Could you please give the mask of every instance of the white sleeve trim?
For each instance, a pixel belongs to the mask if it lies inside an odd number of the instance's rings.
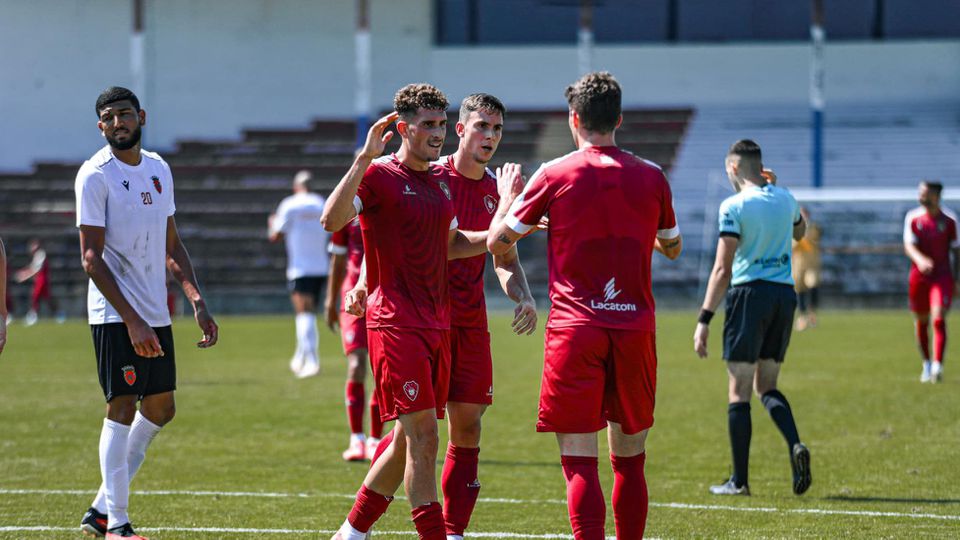
[[[680,230],[678,225],[676,225],[669,229],[661,229],[657,231],[657,238],[667,240],[675,238],[680,236]]]
[[[903,234],[903,242],[906,244],[917,244],[917,239],[912,230],[913,213],[911,212],[906,215]]]
[[[358,215],[362,212],[363,208],[363,203],[361,199],[356,194],[353,200],[353,205],[356,211],[357,215]]]
[[[450,231],[455,230],[459,228],[459,224],[458,220],[456,216],[454,216],[450,224],[449,229]]]
[[[504,222],[510,229],[519,234],[525,234],[531,230],[534,226],[523,223],[515,216],[511,214],[505,218]]]
[[[335,244],[332,242],[330,242],[327,249],[330,254],[337,255],[343,255],[347,254],[348,250],[347,246],[343,246]]]

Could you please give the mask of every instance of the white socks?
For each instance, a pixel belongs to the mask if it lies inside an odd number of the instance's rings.
[[[129,478],[127,461],[128,445],[128,437],[131,427],[105,418],[100,438],[99,451],[101,473],[105,489],[108,520],[108,529],[127,523],[129,519],[127,513]]]
[[[298,350],[305,360],[306,364],[318,364],[319,360],[317,351],[318,345],[317,316],[313,313],[306,312],[296,314],[296,326],[298,345]]]
[[[368,534],[359,531],[352,527],[347,518],[339,530],[340,535],[343,540],[364,540]]]
[[[101,468],[103,472],[104,455],[111,455],[114,443],[110,440],[116,440],[117,436],[106,437],[108,421],[112,426],[122,426],[127,432],[124,443],[127,478],[124,499],[124,508],[126,508],[126,501],[129,491],[129,485],[144,460],[146,451],[152,441],[160,431],[161,427],[149,421],[138,411],[131,426],[127,426],[105,419],[104,428],[101,437],[100,449],[101,459]],[[92,505],[97,511],[108,514],[112,518],[113,512],[108,511],[107,484],[105,480],[101,485],[96,497]],[[121,525],[127,521],[121,521],[109,526]],[[105,443],[110,448],[105,450]],[[126,516],[124,511],[124,520]]]

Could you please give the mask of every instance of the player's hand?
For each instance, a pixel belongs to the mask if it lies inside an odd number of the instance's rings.
[[[378,157],[384,152],[386,145],[392,138],[394,133],[388,130],[388,126],[399,118],[399,113],[394,111],[376,121],[369,129],[365,143],[359,154],[359,155],[370,159],[374,159]]]
[[[3,350],[6,342],[7,333],[6,320],[6,314],[0,314],[0,354]]]
[[[367,296],[367,289],[358,287],[350,290],[345,294],[343,302],[344,304],[344,310],[348,313],[357,317],[361,317],[364,316]]]
[[[325,302],[325,321],[328,328],[335,333],[339,331],[339,320],[336,305],[334,302]]]
[[[934,268],[934,264],[933,260],[927,257],[923,257],[918,261],[916,261],[916,265],[919,271],[923,274],[931,274]]]
[[[520,302],[515,309],[515,317],[511,325],[514,332],[518,335],[531,335],[536,329],[536,325],[538,317],[535,302],[532,298]]]
[[[219,328],[212,316],[206,308],[205,304],[200,302],[195,309],[195,318],[198,325],[203,333],[203,337],[197,344],[197,348],[208,348],[214,346],[218,340],[218,334]]]
[[[761,174],[766,180],[768,184],[776,185],[777,181],[777,176],[772,169],[763,168]]]
[[[134,321],[126,323],[129,336],[135,352],[139,356],[149,358],[164,356],[164,352],[162,349],[155,331],[141,318],[138,317]]]
[[[707,345],[709,334],[709,326],[703,323],[698,323],[694,335],[694,349],[700,358],[706,358],[708,354]]]
[[[516,163],[505,163],[502,167],[498,167],[496,171],[498,195],[503,203],[511,203],[523,191],[525,183],[521,170],[521,166]]]
[[[549,230],[549,217],[543,216],[539,221],[536,226],[533,227],[521,236],[521,238],[524,238],[538,232],[545,231]]]

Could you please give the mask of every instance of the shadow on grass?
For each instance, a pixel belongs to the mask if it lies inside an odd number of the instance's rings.
[[[890,503],[934,504],[960,504],[960,499],[956,498],[914,498],[882,497],[857,496],[835,495],[831,495],[823,498],[824,500],[846,502],[867,502]]]

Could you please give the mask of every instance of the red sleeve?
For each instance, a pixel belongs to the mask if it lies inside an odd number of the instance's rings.
[[[664,234],[677,228],[677,221],[673,205],[672,192],[669,184],[664,176],[660,173],[663,188],[662,191],[660,214],[658,225],[658,235]],[[675,232],[679,235],[679,229]]]
[[[362,205],[360,212],[371,209],[377,206],[379,199],[376,193],[376,189],[382,177],[380,171],[381,165],[372,162],[365,172],[357,191],[357,195]]]
[[[349,222],[347,225],[332,234],[330,240],[330,244],[341,247],[348,247],[348,229],[350,226]]]
[[[556,193],[556,183],[549,181],[546,169],[542,166],[529,181],[521,194],[513,204],[505,222],[511,229],[523,235],[537,224],[541,218],[546,214]]]

